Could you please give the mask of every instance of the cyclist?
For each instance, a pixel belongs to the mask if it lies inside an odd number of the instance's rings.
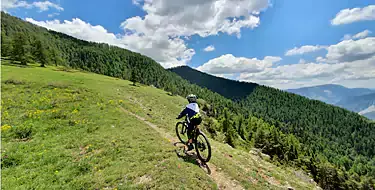
[[[187,152],[188,151],[192,150],[194,147],[193,148],[192,138],[193,134],[192,133],[195,127],[199,125],[202,121],[202,119],[199,112],[200,111],[199,107],[197,103],[197,99],[196,95],[192,94],[191,94],[186,97],[189,103],[179,115],[176,119],[179,119],[186,115],[189,119],[190,121],[188,124],[187,132],[188,140],[187,144],[188,148]]]

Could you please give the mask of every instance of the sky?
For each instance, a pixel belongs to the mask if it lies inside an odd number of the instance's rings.
[[[24,1],[16,0],[2,0],[1,10],[37,25],[68,34],[80,39],[111,44],[151,57],[165,68],[185,65],[213,75],[241,81],[253,82],[282,89],[287,89],[326,84],[337,84],[352,88],[356,87],[375,88],[375,1],[371,0],[257,0],[130,0],[126,1],[114,0],[101,1],[95,0],[51,0],[47,1],[33,0]]]

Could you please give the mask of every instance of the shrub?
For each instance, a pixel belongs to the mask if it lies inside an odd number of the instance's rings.
[[[25,124],[23,125],[12,127],[12,131],[11,132],[14,138],[21,139],[28,139],[32,137],[33,130],[33,126],[29,124]]]
[[[26,83],[24,82],[19,80],[13,79],[8,79],[7,81],[6,79],[4,83],[6,84],[21,85]]]
[[[20,161],[16,156],[10,155],[4,155],[1,160],[1,166],[2,170],[4,168],[8,168],[13,166],[17,166],[20,162]]]

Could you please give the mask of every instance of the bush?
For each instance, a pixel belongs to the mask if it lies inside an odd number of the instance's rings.
[[[21,85],[26,83],[24,82],[19,80],[13,79],[8,79],[7,81],[6,79],[4,83],[6,84]]]
[[[33,126],[29,124],[24,124],[26,125],[22,125],[13,127],[11,132],[14,138],[21,139],[28,139],[32,137],[33,130]]]
[[[8,168],[13,166],[17,166],[20,162],[20,161],[16,156],[10,155],[4,155],[1,159],[1,166],[2,170],[4,168]]]
[[[68,88],[69,86],[69,85],[64,83],[58,82],[53,82],[49,83],[46,87],[52,89],[56,88],[63,89]]]

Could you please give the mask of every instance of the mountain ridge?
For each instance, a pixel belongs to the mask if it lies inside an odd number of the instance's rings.
[[[311,99],[315,99],[318,100],[334,105],[340,101],[351,96],[358,96],[363,95],[374,92],[373,90],[365,88],[348,88],[341,85],[333,84],[327,84],[323,85],[320,85],[316,86],[306,87],[291,89],[287,89],[286,91],[307,97]]]

